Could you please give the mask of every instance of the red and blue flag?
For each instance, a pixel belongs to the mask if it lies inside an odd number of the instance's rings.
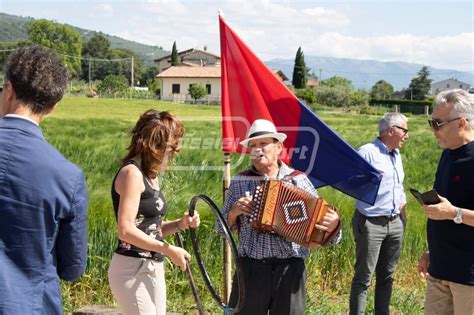
[[[289,90],[279,78],[253,53],[220,16],[221,75],[223,132],[223,152],[246,152],[246,148],[240,146],[239,142],[245,138],[247,130],[252,122],[257,119],[266,119],[272,121],[280,132],[284,132],[288,136],[284,143],[285,150],[281,157],[284,162],[301,171],[305,172],[316,188],[329,185],[348,195],[367,203],[373,204],[380,184],[381,174],[367,162],[342,138],[333,131],[314,113]]]

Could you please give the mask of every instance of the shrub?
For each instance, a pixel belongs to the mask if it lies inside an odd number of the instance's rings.
[[[360,91],[355,91],[351,92],[350,97],[350,105],[353,106],[368,106],[369,102],[369,96],[367,92],[362,90],[358,90]]]
[[[295,90],[295,94],[299,99],[303,100],[306,104],[310,105],[316,103],[317,99],[314,90],[310,88],[307,88],[303,89],[297,89]]]
[[[148,81],[147,79],[147,84],[149,91],[155,95],[159,95],[160,93],[160,84],[159,80],[155,79],[149,79]]]
[[[85,81],[76,79],[72,79],[70,83],[70,93],[73,94],[86,94],[89,89],[88,85]]]
[[[112,95],[116,96],[118,94],[124,94],[128,89],[128,81],[125,77],[121,76],[113,75],[109,75],[104,78],[104,80],[97,85],[97,91],[101,94]]]
[[[315,89],[316,98],[317,98],[319,104],[330,106],[339,107],[345,107],[350,106],[351,102],[350,95],[351,90],[347,87],[340,86],[336,87],[326,86],[320,86]]]
[[[207,90],[202,84],[198,83],[199,84],[192,84],[188,90],[189,93],[194,100],[195,102],[199,99],[205,97],[203,96],[207,96]]]

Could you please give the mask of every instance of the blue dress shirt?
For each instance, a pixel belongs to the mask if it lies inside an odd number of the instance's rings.
[[[406,203],[406,196],[404,191],[403,182],[405,176],[402,163],[402,159],[399,150],[395,149],[390,153],[386,145],[378,138],[371,143],[364,145],[358,150],[359,154],[378,170],[382,172],[383,175],[374,206],[360,201],[356,201],[356,208],[364,215],[368,217],[383,216],[393,216],[400,213],[400,207]]]

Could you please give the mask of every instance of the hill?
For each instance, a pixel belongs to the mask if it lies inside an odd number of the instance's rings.
[[[316,76],[326,79],[333,76],[341,76],[351,80],[354,86],[361,89],[370,89],[378,80],[384,80],[392,84],[395,90],[400,90],[409,86],[411,80],[424,65],[404,62],[385,62],[373,60],[362,60],[316,56],[305,56],[306,64]],[[127,48],[138,54],[148,65],[155,59],[171,53],[157,46],[146,45],[104,33],[72,26],[81,34],[84,41],[99,33],[108,38],[112,48]],[[0,12],[0,41],[18,41],[27,39],[26,26],[35,18],[10,15]],[[455,78],[474,86],[474,73],[429,67],[430,78],[435,82],[450,78]],[[265,62],[269,67],[282,70],[288,78],[292,78],[294,59],[275,59]]]
[[[79,27],[71,26],[74,28],[81,34],[83,41],[86,41],[95,35],[101,34],[107,38],[111,44],[111,48],[124,48],[129,49],[134,52],[143,59],[146,64],[151,64],[154,59],[161,57],[170,53],[161,47],[147,45],[121,38],[116,36],[105,34],[101,32],[79,28]],[[27,24],[35,19],[31,17],[24,17],[12,15],[0,12],[0,42],[12,42],[25,40],[28,38],[27,31]]]
[[[323,80],[333,76],[341,76],[351,80],[355,87],[369,89],[379,80],[384,80],[392,84],[395,90],[400,90],[408,87],[412,79],[422,67],[424,65],[404,62],[384,62],[373,60],[362,60],[342,58],[336,58],[316,56],[305,56],[305,63],[317,77],[321,76]],[[428,66],[430,73],[430,78],[435,82],[450,78],[455,78],[461,81],[474,85],[474,73],[464,72],[452,70],[433,68]],[[294,59],[273,59],[265,63],[271,68],[281,69],[291,81],[294,64]]]

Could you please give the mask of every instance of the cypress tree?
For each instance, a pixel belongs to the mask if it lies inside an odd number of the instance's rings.
[[[293,73],[293,77],[292,82],[294,87],[297,89],[305,88],[306,87],[307,79],[307,73],[308,71],[305,64],[304,58],[304,54],[300,46],[297,51],[295,59],[295,63]]]
[[[172,47],[171,60],[171,65],[173,66],[177,66],[179,62],[178,59],[178,54],[176,46],[176,42],[175,40]]]

